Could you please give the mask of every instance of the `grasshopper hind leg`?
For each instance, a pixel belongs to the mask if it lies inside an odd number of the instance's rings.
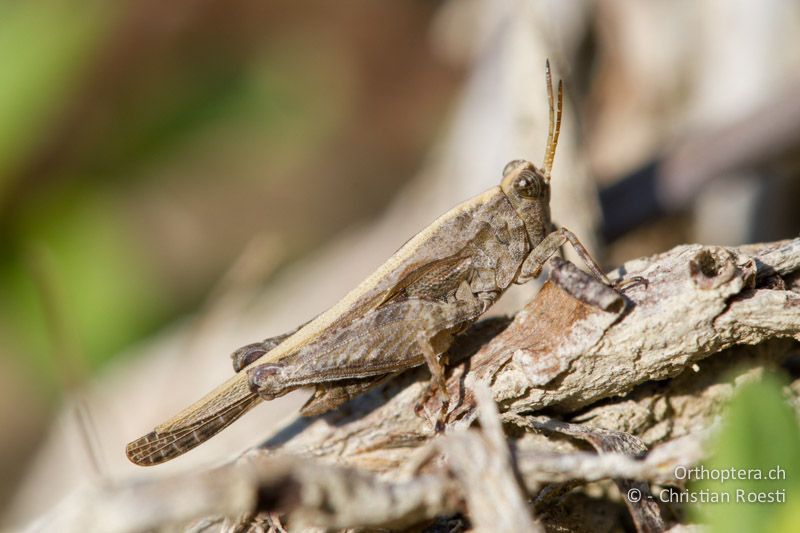
[[[437,434],[444,432],[450,405],[450,396],[445,377],[445,368],[442,359],[446,358],[447,350],[452,343],[454,337],[461,329],[442,331],[431,337],[420,332],[417,337],[416,342],[431,373],[431,381],[428,389],[415,407],[415,411],[418,416],[423,416],[424,408],[430,398],[435,395],[439,402],[439,409],[433,424]],[[473,310],[469,317],[471,320],[464,322],[466,324],[484,312],[496,301],[499,295],[499,291],[482,291],[474,294],[465,281],[459,288],[455,295],[455,299]]]
[[[391,301],[321,338],[303,346],[290,356],[275,362],[251,365],[247,370],[249,391],[268,401],[299,387],[330,387],[308,409],[312,412],[337,405],[342,397],[362,392],[360,385],[388,374],[392,374],[427,363],[433,377],[432,384],[443,403],[437,424],[442,427],[448,405],[443,366],[438,357],[447,351],[455,333],[479,317],[487,304],[466,289],[457,293],[453,302],[412,298]],[[343,389],[338,386],[356,379],[357,386]]]
[[[444,432],[450,402],[450,398],[445,379],[445,369],[437,354],[437,350],[434,347],[433,342],[423,335],[418,335],[417,344],[420,349],[431,374],[431,380],[428,389],[420,402],[416,405],[415,410],[417,415],[421,416],[428,399],[435,394],[439,401],[440,406],[434,422],[435,433],[440,433]]]

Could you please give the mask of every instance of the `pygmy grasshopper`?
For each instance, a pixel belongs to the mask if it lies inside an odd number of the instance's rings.
[[[153,465],[174,458],[212,437],[262,400],[270,400],[304,386],[314,387],[314,394],[301,411],[305,415],[326,412],[392,374],[427,362],[443,408],[436,426],[441,429],[448,405],[441,356],[449,349],[455,335],[477,320],[512,283],[521,284],[539,275],[546,260],[569,241],[594,275],[610,286],[610,282],[572,232],[552,225],[549,206],[551,171],[561,126],[563,90],[559,81],[556,107],[549,64],[546,71],[549,106],[549,130],[542,169],[525,160],[515,160],[507,164],[500,184],[450,210],[400,248],[382,266],[334,306],[294,332],[243,347],[232,354],[236,374],[211,393],[127,447],[127,457],[138,465]]]

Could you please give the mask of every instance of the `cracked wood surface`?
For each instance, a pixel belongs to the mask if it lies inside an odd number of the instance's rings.
[[[553,261],[550,279],[537,296],[512,319],[485,319],[463,335],[452,350],[448,386],[453,401],[446,435],[436,439],[428,419],[413,414],[416,403],[425,396],[428,376],[424,368],[409,371],[323,416],[296,419],[261,445],[221,468],[145,483],[121,482],[88,488],[38,525],[68,531],[94,526],[103,518],[107,530],[128,531],[179,524],[196,531],[245,531],[258,522],[280,531],[265,511],[288,513],[291,527],[402,527],[462,513],[477,530],[488,530],[491,525],[536,530],[547,524],[578,528],[580,518],[552,515],[547,509],[579,484],[612,479],[620,488],[670,482],[674,466],[695,464],[703,458],[711,424],[737,385],[786,360],[795,350],[800,328],[800,239],[793,240],[731,248],[689,245],[627,263],[616,272],[617,277],[643,276],[649,284],[629,287],[622,297],[562,260]],[[660,531],[668,527],[656,506],[646,503],[628,506],[639,531]],[[788,387],[796,409],[800,404],[800,379]],[[432,414],[439,408],[434,394],[424,407]],[[596,453],[589,452],[578,441],[589,442]],[[727,377],[734,365],[738,368],[734,381]],[[466,429],[478,419],[481,430]],[[536,496],[527,506],[525,495]]]

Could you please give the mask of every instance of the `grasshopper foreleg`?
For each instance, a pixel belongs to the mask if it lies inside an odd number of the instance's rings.
[[[614,286],[597,264],[586,249],[574,234],[566,228],[558,228],[546,236],[529,254],[522,266],[521,272],[516,281],[519,285],[539,276],[544,265],[550,257],[558,251],[566,242],[570,243],[594,276],[607,285]]]

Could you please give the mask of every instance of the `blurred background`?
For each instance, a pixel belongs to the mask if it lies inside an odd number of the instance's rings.
[[[92,476],[131,475],[123,446],[230,374],[228,355],[237,346],[288,330],[327,308],[411,236],[448,208],[497,182],[505,161],[522,156],[540,163],[547,129],[543,65],[548,56],[566,87],[564,128],[554,171],[553,217],[576,233],[609,267],[686,242],[729,244],[793,237],[800,229],[800,4],[778,0],[684,2],[472,0],[387,2],[302,0],[159,2],[135,1],[1,0],[0,5],[0,425],[0,508],[9,522],[28,521]],[[199,461],[256,443],[278,419],[266,411],[240,427]],[[497,311],[512,312],[534,289],[523,288]]]
[[[377,213],[416,170],[446,116],[462,70],[434,58],[427,37],[436,5],[428,2],[393,3],[304,1],[234,2],[78,2],[74,1],[0,2],[0,386],[0,461],[3,503],[7,500],[67,389],[96,372],[127,347],[199,308],[251,241],[265,256],[252,274],[258,282],[341,229]]]

